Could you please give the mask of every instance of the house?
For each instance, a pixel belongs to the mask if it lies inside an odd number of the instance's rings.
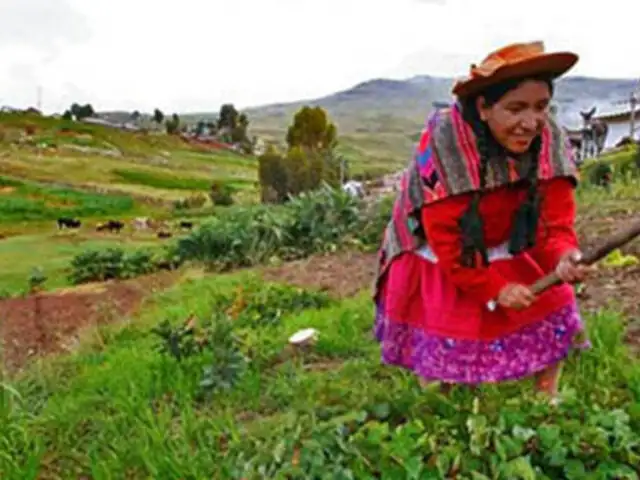
[[[626,105],[619,109],[598,115],[592,120],[598,120],[607,124],[608,128],[608,132],[604,147],[605,149],[614,148],[621,140],[630,135],[630,125],[631,111],[630,106]],[[640,139],[640,105],[635,110],[635,125],[633,138],[636,140]]]

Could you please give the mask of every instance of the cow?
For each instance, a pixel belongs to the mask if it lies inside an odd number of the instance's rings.
[[[180,221],[179,226],[180,229],[185,229],[190,230],[192,229],[194,225],[192,221]]]
[[[67,228],[71,228],[75,229],[80,227],[82,225],[81,224],[80,220],[69,217],[61,217],[57,219],[57,224],[59,229]]]
[[[107,230],[113,232],[119,233],[124,227],[124,222],[117,220],[109,220],[106,222],[100,223],[95,229],[100,232]]]
[[[172,233],[167,231],[162,230],[157,233],[157,237],[160,239],[172,238]]]
[[[139,217],[134,219],[133,223],[133,227],[137,230],[145,230],[151,228],[151,224],[152,224],[151,220],[147,217]]]

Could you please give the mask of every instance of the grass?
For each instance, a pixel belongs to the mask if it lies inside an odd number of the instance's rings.
[[[216,179],[211,177],[205,178],[190,177],[178,174],[177,172],[166,173],[161,171],[148,171],[128,169],[116,169],[113,172],[120,180],[130,184],[147,186],[160,189],[171,190],[175,189],[189,191],[209,191],[212,184]],[[254,184],[251,180],[239,178],[229,178],[221,180],[223,183],[238,187],[250,188]]]
[[[282,314],[270,323],[260,323],[260,316],[236,316],[235,343],[246,361],[230,386],[203,394],[200,382],[212,355],[206,352],[180,361],[156,349],[159,340],[150,329],[164,319],[177,326],[192,314],[204,319],[215,317],[223,304],[238,305],[244,291],[268,304],[269,289],[252,271],[229,275],[187,280],[152,299],[143,313],[125,326],[102,328],[85,339],[84,347],[73,355],[46,362],[16,380],[0,405],[0,470],[3,478],[186,478],[372,478],[376,470],[386,478],[443,478],[456,467],[463,478],[486,478],[476,475],[497,468],[494,478],[613,478],[616,471],[631,479],[639,455],[636,428],[640,419],[640,371],[637,364],[629,361],[621,344],[622,322],[611,312],[588,319],[594,349],[568,363],[563,383],[565,405],[554,411],[531,395],[528,383],[483,388],[481,401],[468,391],[456,391],[450,399],[420,388],[412,376],[380,365],[378,347],[371,339],[372,307],[367,294],[320,308]],[[288,356],[285,346],[289,334],[311,326],[321,331],[317,346],[307,354]],[[526,449],[521,437],[537,438],[539,453],[524,456],[514,452]],[[233,337],[222,336],[215,348],[224,350]],[[570,475],[583,468],[592,469],[592,477]],[[546,476],[534,476],[536,464]],[[495,451],[498,440],[503,451]],[[590,445],[591,453],[579,445]]]
[[[222,182],[242,191],[240,196],[250,198],[256,189],[257,165],[255,158],[243,156],[226,151],[214,150],[192,145],[175,136],[156,133],[125,132],[118,129],[78,122],[71,122],[35,115],[0,113],[0,175],[45,184],[57,184],[62,181],[71,189],[97,189],[131,196],[139,200],[169,201],[207,190],[214,181]],[[24,134],[28,126],[33,130],[31,135]]]
[[[121,181],[132,184],[149,186],[155,188],[172,190],[170,189],[203,191],[209,191],[211,184],[211,180],[204,178],[196,178],[182,177],[176,174],[167,174],[156,172],[127,169],[117,169],[112,172]]]
[[[108,195],[84,192],[68,188],[43,185],[38,183],[18,180],[0,176],[0,223],[9,224],[19,222],[54,220],[60,216],[91,217],[129,213],[133,211],[134,205],[132,198],[124,195]]]
[[[157,239],[142,236],[138,237],[98,235],[87,235],[71,233],[57,234],[52,228],[52,233],[46,234],[22,235],[9,238],[0,242],[0,265],[2,265],[2,274],[0,278],[0,295],[5,297],[23,293],[27,290],[27,280],[33,268],[41,268],[47,277],[46,288],[50,290],[70,285],[67,275],[71,260],[78,254],[88,249],[105,249],[111,247],[120,247],[126,250],[134,250],[147,247],[154,248],[160,248],[160,243]]]

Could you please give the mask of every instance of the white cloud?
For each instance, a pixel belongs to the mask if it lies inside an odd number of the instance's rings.
[[[99,109],[121,108],[150,110],[157,106],[166,111],[213,110],[226,100],[242,106],[320,96],[378,76],[406,77],[417,74],[464,75],[470,63],[479,61],[488,51],[509,42],[543,38],[550,49],[573,49],[583,58],[572,73],[608,77],[640,76],[639,68],[629,59],[627,43],[637,16],[627,0],[609,0],[605,9],[579,8],[580,3],[540,0],[516,5],[508,0],[325,0],[181,0],[177,2],[141,0],[1,0],[0,11],[0,52],[4,57],[0,72],[0,102],[19,106],[34,105],[38,83],[43,86],[45,111],[64,109],[71,101],[91,102]]]

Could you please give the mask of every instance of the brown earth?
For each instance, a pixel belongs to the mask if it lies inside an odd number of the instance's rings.
[[[319,289],[339,298],[343,298],[355,295],[372,284],[374,278],[376,266],[376,253],[353,252],[349,251],[334,254],[318,255],[302,260],[287,263],[281,266],[265,268],[261,271],[264,278],[269,281],[276,281],[307,288]]]
[[[374,279],[376,263],[376,253],[343,252],[338,254],[318,256],[263,270],[264,279],[275,281],[279,281],[303,287],[317,288],[328,292],[337,297],[342,298],[354,295],[371,286]],[[586,312],[596,312],[605,307],[610,306],[624,315],[629,325],[627,338],[635,345],[640,345],[640,266],[613,268],[599,266],[594,274],[584,285],[579,294],[581,308]],[[639,218],[630,211],[619,211],[607,216],[581,216],[576,225],[580,243],[585,251],[601,242],[613,233],[628,226],[631,222]],[[640,256],[640,238],[622,249],[624,253]]]
[[[67,351],[71,350],[81,330],[87,327],[99,325],[120,320],[134,312],[148,294],[168,286],[176,279],[175,272],[163,272],[157,274],[126,281],[84,285],[76,288],[71,288],[19,298],[13,298],[0,301],[0,338],[2,342],[3,363],[7,371],[13,372],[23,367],[32,357]]]

